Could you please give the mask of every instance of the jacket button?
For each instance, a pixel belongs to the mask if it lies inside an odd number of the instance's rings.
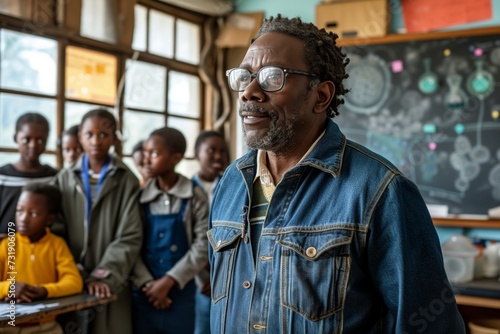
[[[158,237],[159,235],[159,238],[161,238],[165,235],[163,233],[159,233]]]
[[[222,241],[220,240],[218,241],[216,246],[219,247],[221,246]]]
[[[170,249],[172,252],[176,252],[178,249],[177,244],[176,246],[175,244],[171,246]]]
[[[306,254],[307,256],[312,258],[313,257],[317,254],[317,250],[313,247],[310,247],[306,249]]]
[[[244,281],[243,284],[243,288],[247,289],[250,288],[251,284],[249,281]]]

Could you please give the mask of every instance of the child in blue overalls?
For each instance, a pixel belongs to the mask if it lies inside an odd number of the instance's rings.
[[[207,240],[208,200],[204,191],[184,176],[175,172],[175,167],[183,158],[186,148],[186,141],[182,133],[173,128],[163,127],[152,132],[144,144],[144,170],[150,180],[145,185],[140,196],[140,201],[144,216],[144,238],[141,256],[134,268],[133,315],[134,333],[161,333],[192,334],[194,329],[195,299],[196,286],[193,279],[208,262],[207,251]]]

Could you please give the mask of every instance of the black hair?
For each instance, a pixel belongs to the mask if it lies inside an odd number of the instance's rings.
[[[23,192],[29,192],[40,195],[44,196],[46,199],[46,204],[50,214],[57,214],[61,211],[62,207],[62,195],[60,190],[55,186],[47,183],[39,182],[32,182],[25,185],[22,189]]]
[[[206,131],[202,131],[198,136],[195,142],[195,151],[199,151],[198,150],[203,143],[209,138],[213,137],[217,137],[222,139],[225,140],[225,139],[222,133],[216,131],[210,130],[204,130]]]
[[[16,122],[15,128],[16,134],[20,131],[22,126],[26,124],[31,123],[39,124],[45,127],[48,135],[50,128],[48,120],[42,115],[38,113],[34,112],[27,112],[19,117]]]
[[[150,135],[150,137],[154,136],[158,136],[162,138],[166,146],[174,153],[180,153],[183,157],[186,150],[186,140],[183,134],[178,130],[174,128],[166,127],[166,126],[153,131]]]
[[[278,14],[276,17],[272,17],[265,19],[257,34],[251,41],[252,43],[264,34],[274,32],[281,33],[300,39],[304,44],[304,52],[305,62],[313,73],[319,77],[321,82],[326,81],[332,81],[335,86],[335,93],[331,103],[327,112],[327,116],[333,118],[339,114],[338,107],[345,102],[340,96],[343,96],[349,92],[344,86],[342,81],[347,78],[346,67],[349,62],[349,58],[342,52],[340,47],[336,45],[337,34],[318,28],[312,23],[305,23],[298,17],[289,19]]]
[[[62,133],[62,136],[66,135],[70,135],[78,137],[79,127],[79,125],[73,125]]]
[[[78,135],[79,129],[79,125],[74,125],[64,131],[63,132],[58,138],[57,141],[57,146],[61,147],[62,145],[62,138],[67,135],[76,137],[78,142],[79,142]]]
[[[115,117],[110,111],[102,107],[100,108],[93,109],[87,112],[82,118],[81,124],[80,126],[88,119],[92,117],[98,117],[102,119],[101,125],[103,129],[107,130],[111,129],[113,134],[116,135],[116,131],[118,127],[117,122]]]
[[[144,140],[141,140],[135,144],[132,149],[132,153],[131,153],[132,155],[137,152],[140,151],[144,150],[143,149]]]

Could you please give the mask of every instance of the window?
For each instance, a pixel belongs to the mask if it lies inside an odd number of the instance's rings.
[[[42,162],[61,167],[63,163],[55,140],[61,131],[81,122],[82,116],[91,109],[102,106],[114,112],[118,119],[123,141],[119,152],[129,165],[132,147],[140,140],[145,139],[151,131],[167,124],[183,132],[188,143],[188,148],[184,159],[178,167],[181,173],[191,177],[199,166],[194,157],[194,142],[203,125],[203,86],[199,76],[199,69],[201,46],[201,26],[205,17],[156,2],[138,0],[134,7],[129,7],[135,13],[133,37],[131,48],[120,42],[120,30],[112,26],[118,21],[109,17],[122,10],[105,1],[83,0],[80,30],[81,37],[61,29],[54,37],[54,27],[37,26],[33,35],[23,31],[25,21],[12,16],[12,28],[0,30],[0,165],[18,160],[17,146],[12,140],[17,117],[27,111],[35,111],[44,115],[49,121],[51,129],[47,144],[47,152],[41,156]],[[14,11],[8,15],[17,15]]]
[[[56,98],[57,84],[57,66],[58,60],[57,55],[58,43],[54,40],[9,30],[1,29],[0,36],[0,164],[12,163],[18,160],[17,145],[13,139],[15,132],[15,124],[19,116],[27,112],[37,112],[45,116],[49,122],[50,131],[46,149],[49,151],[40,160],[55,166],[56,158],[55,154],[57,130],[57,102]]]
[[[199,169],[194,154],[194,143],[200,131],[202,122],[202,86],[197,67],[200,61],[201,43],[201,24],[194,23],[157,10],[140,5],[135,5],[136,18],[132,47],[138,51],[144,51],[149,54],[166,59],[163,63],[154,64],[145,57],[139,60],[126,60],[126,76],[124,93],[123,132],[124,138],[123,151],[126,156],[130,155],[132,148],[138,141],[146,138],[150,132],[166,124],[181,131],[186,138],[187,146],[185,158],[178,166],[179,171],[188,176],[192,175]]]

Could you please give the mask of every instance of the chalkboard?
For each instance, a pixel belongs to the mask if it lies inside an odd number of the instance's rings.
[[[488,209],[500,205],[500,85],[500,34],[401,42],[358,46],[344,46],[343,51],[347,53],[351,61],[347,68],[349,75],[345,85],[352,91],[345,96],[345,105],[340,108],[340,116],[334,118],[348,138],[360,143],[389,159],[408,177],[416,183],[428,204],[443,204],[448,206],[450,214],[487,214]]]

